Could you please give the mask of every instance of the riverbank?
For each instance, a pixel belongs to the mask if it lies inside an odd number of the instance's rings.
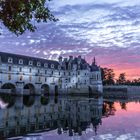
[[[138,97],[136,96],[140,97],[140,86],[126,86],[126,85],[124,86],[120,85],[116,86],[112,85],[113,86],[104,86],[103,89],[103,96],[106,98],[127,98],[133,96]]]

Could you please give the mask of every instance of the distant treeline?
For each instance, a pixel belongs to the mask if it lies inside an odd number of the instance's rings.
[[[101,72],[103,83],[103,85],[129,85],[140,86],[140,78],[131,80],[128,80],[126,77],[126,73],[120,73],[119,77],[117,78],[119,79],[115,79],[115,73],[113,69],[107,68],[101,68]]]

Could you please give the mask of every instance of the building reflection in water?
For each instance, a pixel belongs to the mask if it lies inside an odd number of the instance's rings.
[[[101,126],[102,122],[102,117],[107,117],[110,115],[114,115],[115,111],[114,103],[112,102],[103,102],[103,98],[102,97],[94,99],[92,98],[77,98],[79,97],[73,98],[55,98],[49,97],[51,98],[43,97],[44,96],[38,97],[27,96],[21,97],[1,96],[1,100],[3,104],[8,104],[5,109],[0,109],[0,136],[3,137],[12,137],[24,135],[26,134],[40,132],[45,131],[45,132],[58,129],[57,130],[58,134],[61,134],[66,133],[70,136],[77,135],[82,135],[82,131],[83,132],[92,125],[92,127],[94,130],[95,134],[97,134],[97,130],[100,124]]]

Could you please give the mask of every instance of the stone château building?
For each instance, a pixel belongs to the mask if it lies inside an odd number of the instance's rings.
[[[2,93],[6,93],[27,94],[34,94],[32,93],[40,94],[44,93],[45,94],[54,95],[69,94],[91,94],[99,92],[102,93],[103,88],[102,85],[101,74],[100,67],[96,65],[95,57],[91,65],[87,63],[85,59],[84,59],[80,56],[77,57],[69,56],[69,58],[65,58],[59,57],[58,61],[48,60],[39,58],[31,57],[26,56],[0,52],[0,92]]]

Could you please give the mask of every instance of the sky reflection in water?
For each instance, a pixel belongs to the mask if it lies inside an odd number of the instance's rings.
[[[22,137],[22,134],[14,135],[19,137],[11,138],[13,139],[20,138],[23,140],[131,140],[140,140],[140,104],[138,98],[137,101],[133,100],[118,100],[114,101],[110,100],[103,100],[103,98],[92,99],[84,98],[64,98],[56,99],[58,98],[30,97],[18,98],[15,100],[15,104],[11,103],[9,98],[6,102],[6,104],[9,99],[9,104],[7,109],[0,109],[1,119],[5,111],[13,112],[17,113],[12,115],[9,114],[9,118],[11,118],[16,116],[18,120],[22,119],[21,115],[25,116],[24,120],[27,128],[26,122],[29,118],[28,126],[29,125],[34,122],[34,124],[36,123],[41,129],[38,128],[32,132],[28,130]],[[13,128],[20,128],[22,125],[21,121],[19,125],[13,123]],[[41,125],[47,123],[45,128],[43,129]],[[17,109],[17,104],[19,108],[20,106],[20,111],[15,109]],[[38,119],[34,121],[35,115]],[[35,131],[42,130],[39,133]],[[46,121],[44,118],[46,113]],[[5,117],[5,121],[9,119]],[[52,122],[52,126],[48,124]],[[12,125],[9,122],[8,125]],[[51,116],[49,119],[49,114]],[[3,98],[0,99],[6,100]]]

